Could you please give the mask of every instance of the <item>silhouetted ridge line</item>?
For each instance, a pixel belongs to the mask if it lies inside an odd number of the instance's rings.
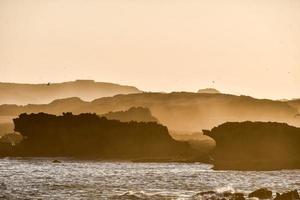
[[[57,116],[43,113],[37,114],[21,114],[18,118],[14,119],[15,127],[15,131],[20,132],[25,139],[19,144],[15,146],[13,150],[5,151],[8,157],[10,151],[12,155],[23,156],[65,156],[89,158],[116,159],[132,159],[165,158],[172,159],[183,158],[187,159],[192,155],[192,151],[187,143],[175,141],[169,134],[167,128],[154,122],[122,122],[115,120],[109,120],[104,117],[100,117],[95,114],[84,114],[74,115],[71,113],[65,113],[61,116]]]
[[[117,95],[113,97],[105,97],[97,99],[91,102],[82,102],[78,100],[60,100],[49,104],[21,106],[11,105],[0,105],[0,116],[17,116],[21,113],[36,113],[43,112],[58,115],[63,112],[71,112],[75,114],[90,112],[94,112],[100,115],[110,112],[115,112],[124,111],[134,107],[144,107],[149,109],[153,116],[155,116],[159,122],[165,125],[171,130],[196,132],[205,129],[210,129],[216,126],[229,121],[264,121],[285,122],[291,125],[300,127],[300,118],[296,116],[299,113],[296,107],[287,102],[259,99],[246,96],[238,96],[223,94],[208,94],[179,92],[177,93],[142,93],[122,95]]]
[[[62,99],[72,97],[78,97],[84,100],[90,101],[97,98],[108,96],[113,96],[119,94],[140,93],[141,91],[135,87],[116,84],[112,83],[96,82],[92,80],[76,80],[76,81],[57,83],[31,84],[15,83],[0,83],[0,104],[16,104],[20,105],[33,104],[40,104],[47,103],[51,102],[56,99]]]

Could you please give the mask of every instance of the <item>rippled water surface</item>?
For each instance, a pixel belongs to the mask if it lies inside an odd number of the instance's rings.
[[[106,162],[84,161],[61,159],[62,163],[52,163],[53,159],[41,158],[35,159],[0,159],[0,198],[17,199],[106,199],[136,196],[152,199],[190,199],[196,194],[202,191],[213,190],[233,190],[247,193],[261,187],[267,187],[275,191],[281,192],[300,188],[300,170],[286,170],[280,171],[258,172],[218,171],[212,170],[210,165],[201,164],[197,163],[193,164],[177,163],[141,163],[119,162]]]

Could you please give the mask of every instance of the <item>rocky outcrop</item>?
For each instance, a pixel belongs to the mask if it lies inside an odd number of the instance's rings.
[[[236,170],[272,170],[281,169],[300,168],[300,157],[299,159],[300,151],[300,128],[293,127],[283,123],[267,122],[251,122],[229,122],[214,128],[210,131],[204,130],[204,134],[213,138],[216,142],[216,147],[212,154],[214,167],[215,169]]]
[[[297,190],[293,190],[293,191],[286,192],[281,194],[277,193],[276,192],[276,196],[274,200],[300,200],[300,198],[299,194]]]
[[[71,113],[65,113],[61,116],[57,116],[43,113],[37,114],[21,114],[18,118],[14,119],[15,126],[15,130],[19,132],[26,138],[20,144],[16,145],[16,150],[19,156],[53,156],[94,158],[113,159],[164,158],[170,158],[174,159],[179,158],[190,158],[190,156],[194,156],[194,152],[186,142],[180,142],[176,141],[170,136],[167,128],[154,122],[122,122],[115,120],[109,120],[103,117],[102,118],[94,114],[86,114],[74,115]]]
[[[266,188],[263,188],[256,190],[250,193],[248,196],[248,197],[252,198],[250,197],[255,197],[261,199],[271,199],[272,197],[272,191],[271,191]]]

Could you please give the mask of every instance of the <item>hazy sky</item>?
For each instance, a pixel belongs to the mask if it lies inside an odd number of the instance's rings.
[[[243,94],[261,98],[287,98],[300,97],[300,0],[114,0],[0,0],[0,82],[28,82],[32,83],[47,82],[58,82],[79,79],[93,79],[99,81],[134,85],[143,90],[150,91],[195,91],[200,88],[214,87],[226,93]]]

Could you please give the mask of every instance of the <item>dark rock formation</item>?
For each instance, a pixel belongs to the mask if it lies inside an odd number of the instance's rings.
[[[15,146],[11,145],[13,144],[8,143],[4,143],[0,142],[0,158],[2,157],[13,156],[16,149]]]
[[[193,152],[187,143],[175,141],[169,134],[167,128],[154,122],[122,122],[115,120],[109,120],[103,117],[101,118],[95,114],[86,114],[74,115],[71,113],[65,113],[61,116],[57,116],[43,113],[37,114],[21,114],[18,118],[14,119],[15,126],[15,130],[19,132],[26,138],[20,144],[16,146],[17,152],[20,156],[61,156],[84,157],[111,159],[124,159],[147,158],[187,158],[193,154]]]
[[[247,196],[250,197],[256,197],[260,199],[271,199],[272,197],[272,191],[271,191],[266,188],[263,188],[256,190],[252,192]]]
[[[61,163],[61,161],[57,160],[53,160],[52,163]]]
[[[283,123],[265,122],[229,122],[214,128],[210,131],[204,131],[204,134],[213,138],[216,142],[216,147],[212,155],[214,160],[213,164],[215,169],[252,170],[271,170],[293,168],[300,168],[300,128],[293,127]]]
[[[297,190],[292,190],[294,191],[290,191],[282,194],[277,193],[276,196],[274,200],[299,200],[300,198],[300,197]]]
[[[245,200],[244,194],[242,193],[236,193],[232,194],[232,196],[230,196],[229,200]]]

